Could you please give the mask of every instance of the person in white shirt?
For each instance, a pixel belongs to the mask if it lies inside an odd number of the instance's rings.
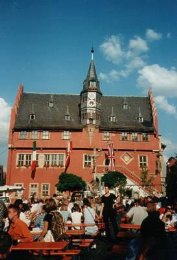
[[[74,204],[74,205],[71,210],[71,216],[72,224],[80,224],[82,221],[83,215],[79,206],[75,203]],[[78,226],[74,226],[74,229],[80,229],[80,227]]]
[[[94,226],[89,226],[87,227],[86,225],[85,230],[85,234],[90,235],[94,235],[98,230],[98,228],[95,223],[95,211],[91,206],[89,200],[86,198],[84,198],[83,201],[84,206],[83,206],[84,222],[86,224],[91,224]]]
[[[134,224],[141,225],[142,222],[148,215],[146,208],[147,207],[142,207],[140,204],[140,200],[138,199],[136,200],[135,201],[135,206],[130,209],[126,215],[129,220],[131,220],[131,223]]]

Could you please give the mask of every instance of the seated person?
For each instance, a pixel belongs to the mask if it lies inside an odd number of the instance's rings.
[[[140,233],[140,237],[132,240],[129,244],[128,251],[128,253],[126,257],[126,260],[138,259],[145,260],[153,260],[162,259],[160,260],[176,259],[177,255],[176,254],[174,245],[171,240],[168,239],[165,232],[165,225],[159,218],[159,213],[156,211],[154,203],[150,202],[147,206],[148,216],[143,221],[141,225]]]
[[[18,208],[14,205],[10,205],[8,208],[8,217],[10,221],[10,226],[8,232],[12,239],[13,240],[15,240],[19,242],[32,242],[33,240],[32,234],[30,232],[26,224],[21,220],[20,221],[19,215],[20,213],[19,208]]]
[[[97,233],[98,229],[97,225],[95,223],[95,211],[91,206],[89,200],[86,198],[84,198],[83,201],[84,206],[83,206],[84,222],[86,224],[93,224],[93,226],[89,226],[85,227],[85,233],[89,235],[95,235],[93,234]]]
[[[78,204],[74,203],[74,205],[71,210],[72,214],[71,212],[71,216],[72,224],[80,224],[82,221],[83,215],[80,208]],[[80,229],[80,228],[79,226],[75,226],[74,229]]]
[[[6,259],[6,258],[10,251],[12,244],[12,240],[10,236],[7,232],[1,231],[0,232],[0,259]]]

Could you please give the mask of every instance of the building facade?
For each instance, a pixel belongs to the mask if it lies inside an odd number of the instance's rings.
[[[99,81],[97,76],[92,49],[91,54],[91,60],[87,76],[83,83],[83,87],[79,95],[75,95],[26,93],[23,86],[19,86],[18,92],[16,98],[11,114],[8,147],[7,184],[13,185],[24,186],[26,195],[29,196],[35,191],[40,195],[51,195],[56,192],[55,184],[58,182],[58,178],[61,173],[65,171],[67,151],[68,144],[72,144],[72,151],[70,150],[69,157],[70,161],[67,166],[67,172],[76,174],[89,183],[103,175],[109,169],[108,165],[112,159],[115,163],[112,169],[121,172],[136,185],[140,185],[140,175],[143,168],[148,169],[148,174],[154,176],[154,188],[159,191],[161,190],[161,145],[158,130],[158,117],[151,89],[146,97],[136,97],[104,96],[101,90]],[[33,146],[35,140],[36,150],[35,157],[36,163],[35,174],[32,175]],[[109,158],[108,164],[106,158],[111,143],[113,151],[113,158]]]

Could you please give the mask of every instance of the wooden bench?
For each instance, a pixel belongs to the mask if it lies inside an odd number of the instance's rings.
[[[121,256],[125,257],[127,254],[128,250],[128,246],[126,245],[113,245],[112,252],[112,254],[119,256]]]
[[[124,231],[120,231],[118,232],[116,237],[120,239],[132,239],[137,237],[138,236],[140,235],[137,233],[132,233]]]
[[[69,256],[77,256],[79,255],[81,250],[77,249],[67,249],[63,251],[51,252],[43,252],[43,255],[52,256],[64,256],[62,257]]]

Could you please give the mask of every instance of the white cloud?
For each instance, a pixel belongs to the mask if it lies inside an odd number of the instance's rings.
[[[121,61],[124,56],[124,51],[123,51],[120,37],[116,36],[117,35],[112,35],[111,37],[106,39],[100,46],[100,48],[104,55],[107,60],[113,63],[117,64]]]
[[[131,72],[137,69],[138,69],[142,68],[145,64],[144,60],[140,57],[135,57],[131,60],[130,61],[126,66],[128,72]]]
[[[164,151],[165,158],[166,162],[168,158],[175,155],[177,152],[177,142],[175,142],[166,137],[161,137],[161,142],[166,145],[166,147]]]
[[[168,38],[166,39],[170,39],[171,38],[171,34],[172,33],[168,32],[166,37]]]
[[[3,98],[0,98],[0,112],[1,110],[0,117],[0,142],[1,144],[7,142],[8,137],[9,123],[10,118],[11,108]]]
[[[177,111],[175,106],[170,104],[169,103],[167,99],[163,96],[158,96],[156,97],[155,98],[156,104],[163,110],[167,113],[173,115],[177,115]]]
[[[153,29],[147,29],[146,32],[146,36],[147,40],[152,41],[160,40],[162,38],[162,34],[154,31]]]
[[[133,40],[132,38],[129,42],[129,51],[134,52],[132,53],[139,54],[145,52],[149,51],[147,50],[149,49],[147,44],[145,40],[138,36],[135,36]]]
[[[156,95],[168,97],[172,97],[177,96],[177,71],[173,68],[169,69],[162,67],[161,66],[157,64],[153,64],[153,65],[146,66],[141,69],[138,71],[139,75],[137,82],[139,86],[140,87],[145,89],[146,92],[151,86],[155,95]]]
[[[100,72],[99,75],[99,80],[103,80],[104,81],[109,82],[110,80],[107,74],[106,74],[102,72]]]

